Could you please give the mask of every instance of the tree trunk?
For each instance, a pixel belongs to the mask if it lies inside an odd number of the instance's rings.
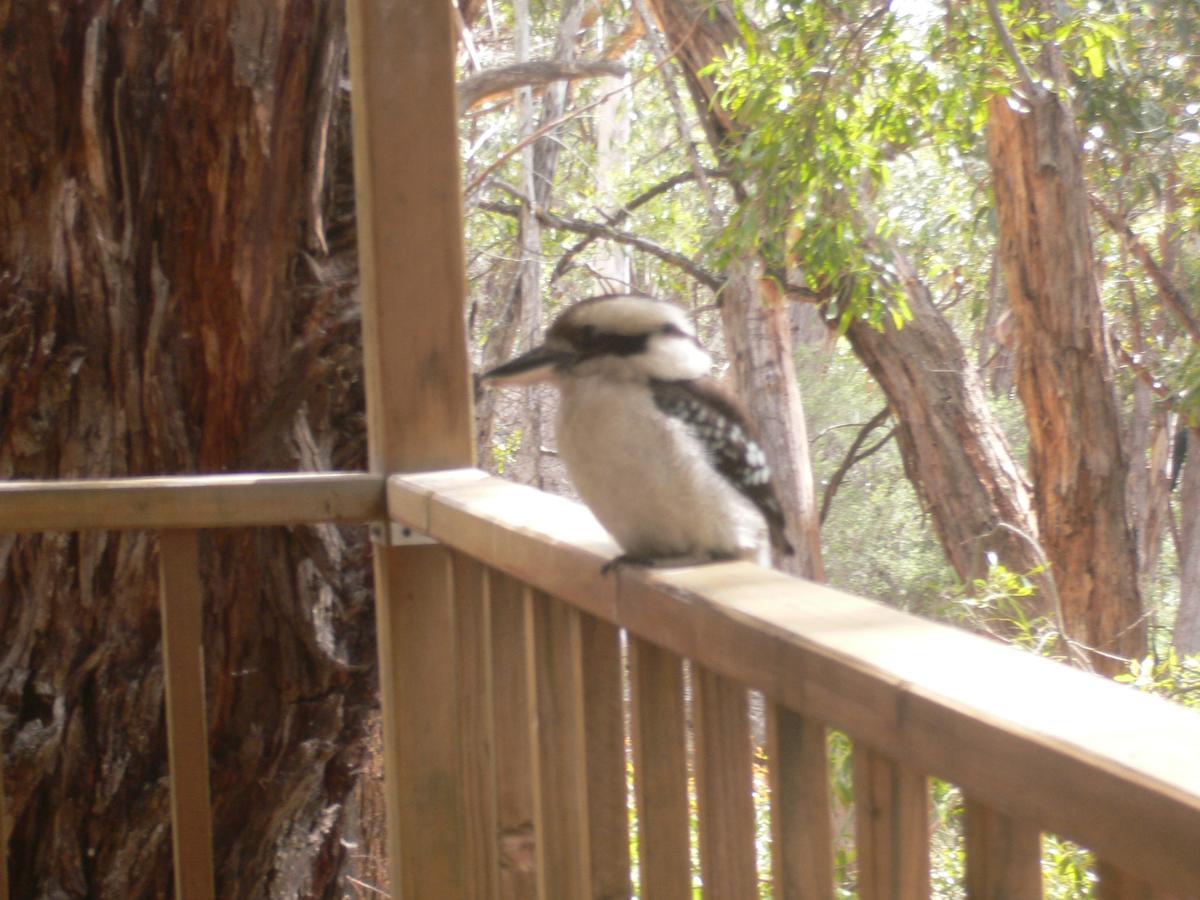
[[[0,4],[0,33],[8,82],[0,97],[0,373],[0,477],[43,479],[266,469],[361,468],[364,456],[358,327],[353,310],[353,211],[328,184],[333,173],[349,173],[347,105],[334,91],[345,51],[341,4],[237,0],[51,4],[14,0]],[[171,859],[154,537],[128,532],[0,537],[0,668],[6,812],[12,819],[11,880],[13,897],[168,897]],[[344,801],[354,780],[374,696],[373,639],[366,542],[361,531],[331,527],[213,532],[204,538],[202,572],[208,590],[205,636],[218,894],[223,897],[334,896],[343,856]]]
[[[778,296],[769,301],[763,292],[756,259],[743,259],[731,266],[727,283],[721,295],[722,324],[728,353],[733,365],[738,391],[758,426],[797,555],[776,560],[784,568],[813,579],[824,580],[818,516],[803,408],[795,370],[790,322],[785,305]],[[684,70],[699,116],[719,157],[730,130],[729,117],[716,101],[715,85],[701,70],[724,54],[724,48],[741,40],[732,12],[723,4],[698,3],[693,0],[649,0],[652,11]]]
[[[1048,91],[1033,100],[1031,113],[1019,113],[1001,96],[990,102],[989,154],[998,211],[1001,257],[1018,330],[1017,383],[1029,424],[1031,470],[1043,546],[1051,562],[1068,636],[1085,646],[1124,657],[1142,654],[1146,645],[1137,576],[1136,548],[1126,518],[1125,487],[1128,465],[1120,443],[1120,424],[1094,271],[1086,192],[1077,141],[1070,115]],[[1097,667],[1110,672],[1120,665],[1105,657],[1098,657]]]
[[[1200,431],[1192,429],[1189,436],[1193,449],[1184,466],[1180,490],[1179,506],[1181,521],[1181,531],[1178,552],[1180,563],[1180,601],[1172,643],[1179,654],[1200,653],[1200,464],[1197,460],[1196,449],[1200,447]]]
[[[1027,574],[1043,561],[1037,549],[1038,531],[1033,519],[1027,483],[1000,428],[988,408],[979,380],[949,322],[934,306],[928,290],[905,257],[893,251],[893,259],[902,278],[912,318],[903,328],[880,331],[865,322],[854,319],[846,334],[852,348],[884,391],[897,423],[897,438],[906,472],[930,517],[950,564],[965,582],[987,576],[990,554],[1010,571]],[[1040,613],[1052,615],[1043,585],[1037,596]]]

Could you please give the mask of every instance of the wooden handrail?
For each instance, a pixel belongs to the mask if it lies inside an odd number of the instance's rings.
[[[154,477],[99,480],[13,481],[0,482],[0,532],[247,527],[332,522],[376,522],[386,517],[382,476],[360,472],[322,473],[244,474]]]
[[[1172,890],[1200,891],[1200,773],[1194,750],[1200,743],[1200,716],[1168,702],[954,628],[920,619],[879,604],[742,562],[657,572],[626,568],[605,576],[599,568],[616,550],[588,513],[580,505],[468,469],[389,478],[387,489],[392,518],[654,644],[755,689],[794,712],[848,731],[858,742],[915,772],[932,774],[958,784],[973,801],[1033,827],[1068,837],[1095,851],[1104,863]]]

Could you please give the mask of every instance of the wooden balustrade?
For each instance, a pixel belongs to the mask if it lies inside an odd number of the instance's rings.
[[[1036,897],[1041,893],[1040,832],[1055,832],[1097,851],[1100,897],[1187,897],[1200,895],[1200,777],[1192,753],[1200,743],[1200,718],[1193,712],[991,641],[743,562],[666,571],[600,569],[616,550],[581,506],[469,470],[390,477],[385,485],[391,519],[441,544],[378,548],[399,599],[380,610],[381,659],[393,702],[411,711],[405,728],[385,703],[389,790],[395,796],[389,848],[405,874],[398,894],[405,897],[570,898],[640,896],[654,900],[691,898],[693,883],[703,883],[706,897],[739,899],[755,895],[759,878],[747,688],[766,695],[774,897],[801,900],[834,895],[825,728],[843,729],[853,738],[858,890],[863,899],[929,896],[928,776],[948,779],[963,790],[967,893],[972,898]],[[359,475],[278,480],[202,477],[152,487],[138,479],[64,488],[60,497],[81,490],[107,510],[136,499],[149,523],[187,523],[159,533],[177,897],[214,897],[201,642],[201,589],[197,528],[264,523],[262,490],[285,490],[291,500],[275,507],[277,521],[368,521],[383,511],[383,478]],[[22,503],[39,506],[38,527],[64,531],[98,526],[93,508],[55,501],[53,513],[34,485],[6,485],[5,525],[24,521]],[[225,499],[183,516],[171,491],[194,497],[199,490]],[[692,869],[691,811],[698,820],[699,869]],[[415,756],[429,781],[403,769]],[[632,836],[637,849],[636,880],[629,856]],[[633,810],[628,806],[627,765],[632,774]]]

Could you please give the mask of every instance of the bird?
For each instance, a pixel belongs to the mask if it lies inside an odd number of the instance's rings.
[[[624,565],[663,566],[741,559],[770,562],[765,536],[778,553],[793,554],[766,456],[738,401],[711,376],[712,358],[700,342],[685,310],[672,303],[636,294],[609,294],[580,300],[561,313],[547,331],[542,344],[481,375],[481,380],[492,387],[549,383],[561,393],[556,422],[558,453],[578,494],[624,552],[603,569]]]

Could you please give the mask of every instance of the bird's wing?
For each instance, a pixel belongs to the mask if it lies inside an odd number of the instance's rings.
[[[711,463],[762,513],[768,526],[772,543],[779,552],[791,555],[795,550],[786,538],[783,512],[775,491],[766,457],[750,426],[746,415],[736,399],[710,377],[692,380],[670,381],[652,380],[650,387],[655,404],[664,413],[689,425],[706,450]]]

